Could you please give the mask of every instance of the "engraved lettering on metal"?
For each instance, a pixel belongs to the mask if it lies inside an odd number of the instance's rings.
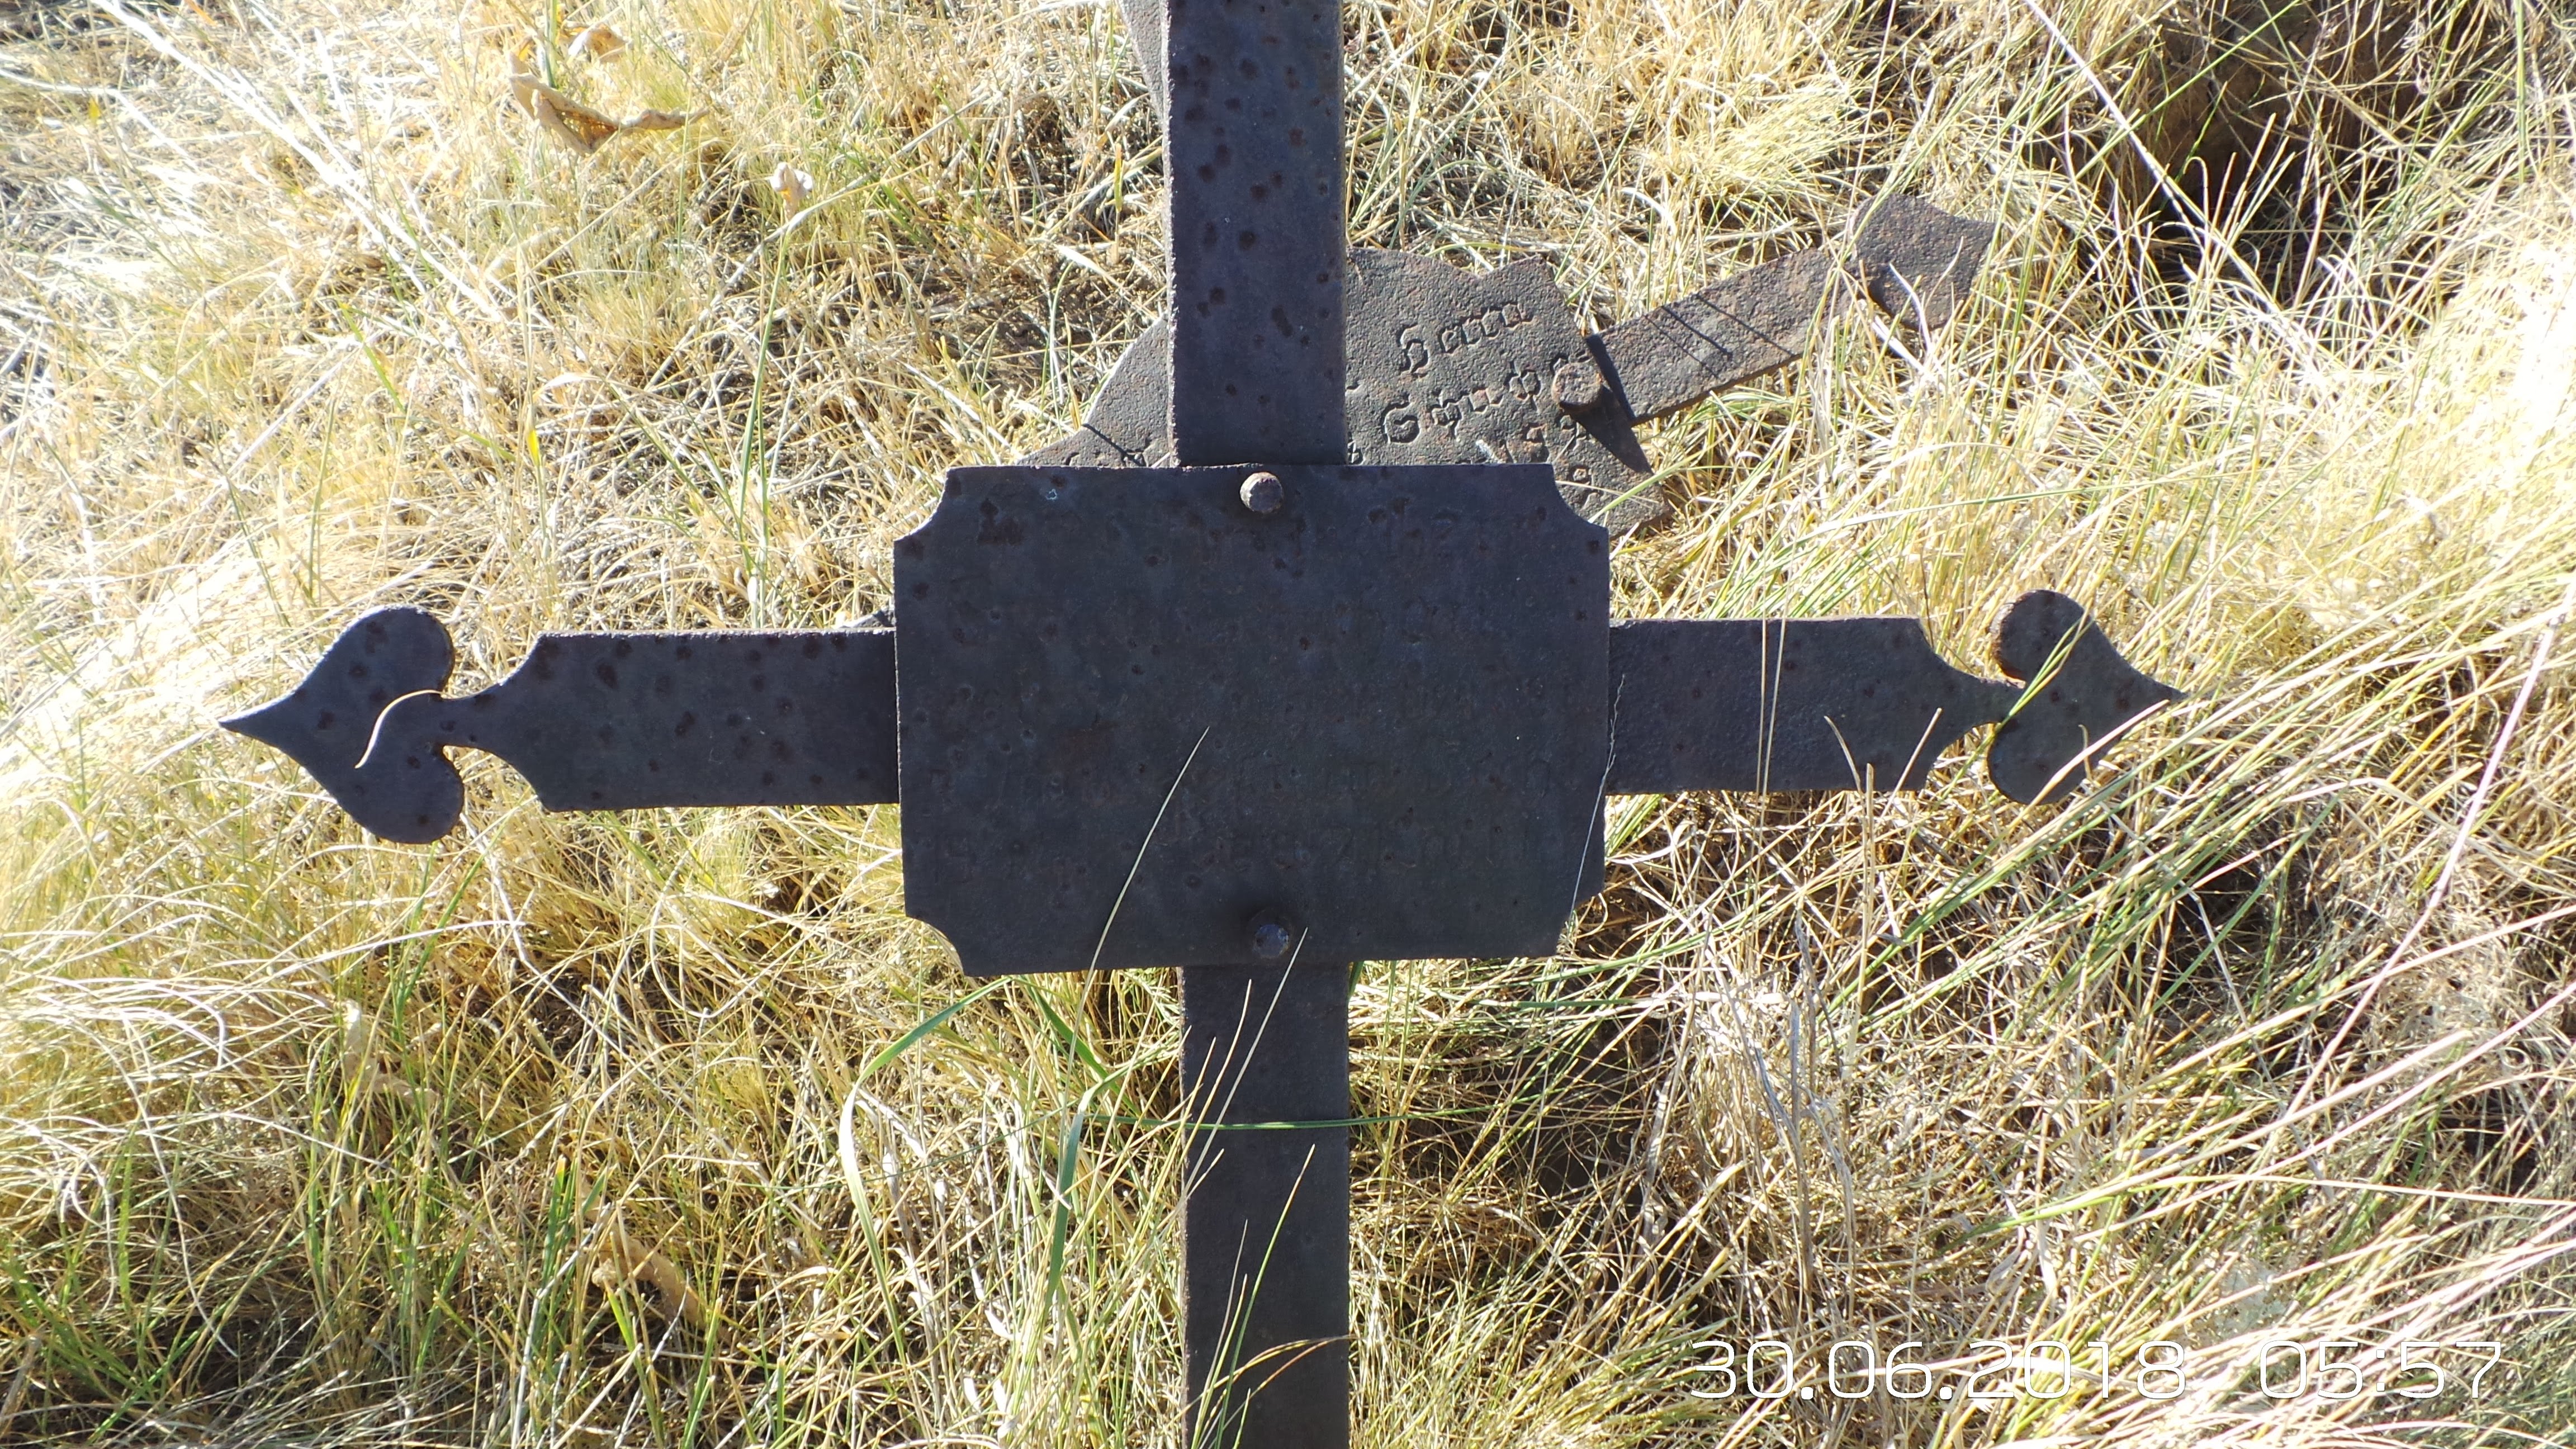
[[[1482,273],[1410,254],[1362,248],[1350,250],[1345,274],[1347,379],[1343,415],[1349,462],[1379,465],[1549,461],[1571,506],[1617,532],[1653,521],[1668,510],[1647,485],[1652,469],[1632,427],[1795,360],[1856,289],[1823,251],[1798,252],[1740,272],[1675,302],[1588,338],[1544,263],[1534,258]],[[1075,432],[1020,459],[1026,465],[1158,467],[1172,464],[1165,325],[1156,322],[1119,358]],[[1908,196],[1883,202],[1857,250],[1876,297],[1911,320],[1918,295],[1946,321],[1962,280],[1972,276],[1992,227],[1960,221]],[[1585,392],[1569,404],[1559,379],[1571,363]]]
[[[907,911],[943,930],[972,974],[1260,961],[1249,930],[1258,912],[1284,912],[1312,960],[1547,952],[1598,872],[1596,808],[1607,755],[1607,536],[1566,509],[1544,467],[1370,469],[1278,467],[1284,502],[1266,516],[1241,505],[1242,470],[955,469],[934,518],[896,548]]]
[[[1354,249],[1346,273],[1348,382],[1344,396],[1347,460],[1363,464],[1459,464],[1544,460],[1553,464],[1571,506],[1617,530],[1659,514],[1661,502],[1641,492],[1649,466],[1625,419],[1614,412],[1580,421],[1560,416],[1550,391],[1555,368],[1570,359],[1590,359],[1578,324],[1541,262],[1529,261],[1487,273],[1471,273],[1435,260],[1370,249]],[[1175,457],[1165,425],[1169,406],[1161,363],[1165,333],[1157,322],[1121,356],[1076,432],[1021,459],[1024,465],[1170,467]]]
[[[1534,259],[1475,274],[1435,260],[1386,251],[1362,250],[1351,254],[1355,294],[1367,300],[1355,310],[1345,344],[1352,360],[1347,416],[1354,454],[1374,463],[1540,462],[1552,464],[1568,502],[1579,512],[1615,527],[1661,505],[1649,492],[1649,466],[1628,422],[1613,411],[1570,415],[1554,400],[1553,383],[1559,368],[1588,354],[1580,327],[1544,262]]]
[[[545,634],[509,678],[463,699],[442,697],[455,658],[446,628],[423,610],[397,607],[373,611],[346,628],[306,680],[287,696],[223,724],[292,755],[359,823],[382,838],[415,844],[439,838],[456,826],[463,785],[444,751],[461,746],[499,755],[528,781],[549,810],[620,810],[670,806],[890,803],[896,795],[892,630]]]

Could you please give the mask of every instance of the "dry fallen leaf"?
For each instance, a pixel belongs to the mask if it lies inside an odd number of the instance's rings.
[[[706,1305],[672,1261],[657,1249],[638,1244],[625,1230],[621,1210],[615,1205],[592,1202],[586,1175],[577,1157],[569,1163],[572,1193],[585,1222],[596,1231],[590,1281],[607,1292],[638,1284],[650,1289],[647,1305],[665,1319],[677,1318],[702,1331],[708,1326],[710,1316]]]
[[[587,155],[618,130],[617,122],[572,100],[554,88],[541,83],[533,74],[523,72],[512,75],[510,82],[515,102],[551,134]]]
[[[611,1292],[620,1286],[639,1285],[649,1288],[648,1303],[665,1319],[678,1318],[694,1329],[704,1330],[709,1318],[707,1307],[672,1261],[659,1250],[638,1243],[627,1234],[613,1210],[603,1216],[600,1257],[592,1269],[592,1282]]]
[[[543,129],[584,155],[593,154],[602,143],[624,132],[673,130],[685,124],[692,116],[649,109],[622,123],[565,95],[561,91],[538,80],[535,75],[523,71],[510,76],[513,99],[519,107],[537,120]]]
[[[379,1093],[408,1103],[417,1100],[416,1090],[393,1070],[386,1055],[378,1049],[375,1023],[355,1002],[343,1004],[343,1037],[340,1066],[352,1088],[352,1098],[356,1107],[363,1110]]]
[[[782,199],[785,214],[791,217],[801,212],[805,207],[814,185],[813,176],[787,163],[782,163],[774,168],[768,179],[769,183]]]
[[[582,30],[569,41],[566,48],[566,55],[604,61],[611,60],[627,48],[627,42],[610,26],[604,22],[592,25]]]

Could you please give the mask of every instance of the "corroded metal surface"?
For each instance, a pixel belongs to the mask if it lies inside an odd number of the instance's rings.
[[[1534,258],[1480,273],[1410,254],[1362,248],[1350,251],[1345,279],[1347,381],[1343,408],[1347,461],[1375,465],[1548,461],[1572,507],[1617,532],[1664,517],[1668,506],[1650,488],[1651,467],[1633,427],[1803,357],[1818,329],[1861,290],[1823,251],[1802,251],[1736,273],[1689,296],[1588,337],[1544,263]],[[1948,320],[1993,228],[1960,220],[1908,196],[1881,202],[1855,252],[1872,296],[1911,321],[1918,299],[1936,327]],[[1120,357],[1075,432],[1019,460],[1027,466],[1162,467],[1173,463],[1168,329],[1157,322]]]
[[[952,475],[939,513],[898,548],[899,632],[946,637],[906,704],[906,778],[921,809],[906,811],[907,906],[947,930],[970,969],[1025,969],[1011,955],[1051,927],[1100,925],[1090,964],[1103,964],[1113,939],[1182,969],[1185,1086],[1220,1120],[1337,1122],[1347,1115],[1347,968],[1370,932],[1342,930],[1345,908],[1382,913],[1405,863],[1394,858],[1443,807],[1497,808],[1456,788],[1409,791],[1370,754],[1426,737],[1371,738],[1359,673],[1368,659],[1410,704],[1387,630],[1489,659],[1497,642],[1405,608],[1444,598],[1436,563],[1415,591],[1403,565],[1423,563],[1398,500],[1454,481],[1345,471],[1345,259],[1338,0],[1163,0],[1171,281],[1164,436],[1181,465],[1256,464],[1211,473]],[[1262,1449],[1348,1449],[1348,1128],[1194,1133],[1183,1217],[1185,1442]],[[978,897],[1034,915],[1039,934],[969,943],[931,900],[971,906]],[[951,757],[955,726],[998,705],[1023,733],[1000,733],[999,769]],[[1113,898],[1084,885],[1140,824],[1127,877]],[[1336,599],[1337,555],[1377,558],[1382,574]],[[1152,821],[1122,807],[1180,761]],[[949,791],[999,783],[991,819]],[[995,613],[1030,632],[1020,647],[994,633]],[[1010,556],[1043,539],[1047,561],[1031,568]],[[1192,714],[1204,715],[1186,757],[1175,750]],[[928,863],[913,854],[917,839],[952,848]],[[964,523],[976,541],[938,552]]]
[[[1162,59],[1164,52],[1164,13],[1160,0],[1121,0],[1121,11],[1128,28],[1129,40],[1157,118],[1166,118],[1168,79]]]
[[[412,844],[436,839],[453,827],[462,801],[461,784],[442,757],[433,769],[406,755],[369,755],[383,711],[397,699],[442,688],[453,670],[454,654],[448,631],[434,616],[410,607],[374,610],[346,627],[296,689],[269,704],[222,721],[223,727],[287,752],[361,826],[381,838]]]
[[[1592,339],[1603,373],[1630,417],[1642,421],[1664,416],[1720,389],[1783,366],[1803,355],[1818,324],[1839,310],[1846,297],[1831,257],[1820,251],[1802,251],[1728,277],[1692,295],[1616,325]]]
[[[489,689],[454,700],[440,696],[454,658],[444,626],[415,608],[373,611],[347,628],[304,683],[283,699],[222,723],[288,752],[368,830],[392,841],[434,840],[455,826],[462,789],[441,751],[461,747],[494,753],[528,779],[548,810],[609,810],[685,806],[888,803],[897,797],[894,630],[544,634],[518,671]],[[2182,695],[2136,670],[2071,598],[2043,590],[2019,599],[1998,630],[1995,657],[2013,683],[1982,679],[1940,660],[1914,618],[1619,622],[1608,631],[1609,751],[1607,794],[1921,787],[1931,764],[1970,729],[2001,723],[1988,762],[1997,787],[2021,802],[2063,798],[2082,784],[2090,757],[2145,713]],[[2024,700],[2024,682],[2044,675],[2044,686]]]
[[[462,802],[462,783],[444,751],[461,747],[495,753],[528,780],[549,810],[621,810],[666,806],[890,803],[895,797],[894,662],[891,630],[546,634],[511,676],[472,696],[443,698],[454,655],[445,627],[420,609],[376,610],[348,627],[296,691],[223,724],[293,755],[363,827],[385,839],[415,843],[438,839],[456,826]]]
[[[288,752],[370,832],[399,842],[434,840],[455,826],[462,788],[442,752],[460,746],[494,753],[527,777],[549,810],[607,810],[686,806],[889,803],[897,797],[894,630],[546,634],[510,678],[459,700],[439,696],[453,665],[446,629],[419,609],[375,610],[347,628],[304,683],[286,697],[223,724]],[[1988,754],[1995,785],[2017,801],[2063,798],[2083,783],[2089,758],[2143,714],[2182,695],[2136,670],[2071,598],[2043,590],[2020,599],[1997,630],[1996,659],[2013,683],[1975,677],[1940,660],[1914,618],[1627,621],[1608,630],[1608,794],[1920,787],[1931,764],[1970,729],[2002,723]],[[1236,503],[1246,520],[1266,518],[1245,501],[1238,481]],[[2024,682],[2044,675],[2044,686],[2024,700]]]
[[[1627,621],[1610,631],[1613,748],[1607,788],[1613,794],[1731,791],[1918,789],[1944,751],[1972,729],[2000,723],[1988,753],[1989,776],[2006,795],[2025,803],[2064,798],[2082,783],[2091,755],[2148,711],[2182,695],[2133,669],[2073,599],[2037,590],[2016,601],[1997,632],[1995,656],[2012,683],[1984,679],[1955,668],[1935,654],[1919,620],[1908,618]]]
[[[1278,966],[1189,968],[1182,973],[1183,1032],[1180,1067],[1185,1115],[1195,1122],[1230,1125],[1192,1133],[1185,1168],[1189,1185],[1182,1212],[1185,1366],[1193,1394],[1193,1431],[1185,1442],[1262,1449],[1332,1449],[1347,1444],[1349,1197],[1347,966],[1302,956]]]
[[[945,933],[972,974],[1259,960],[1250,927],[1263,911],[1283,912],[1313,960],[1545,953],[1598,872],[1597,801],[1607,759],[1607,536],[1565,509],[1544,468],[1278,468],[1285,501],[1266,516],[1243,507],[1242,470],[955,469],[935,517],[896,548],[907,910]]]
[[[1888,194],[1874,201],[1855,245],[1869,296],[1889,314],[1923,329],[1938,331],[1949,323],[1982,265],[1996,233],[1996,225],[1957,217],[1907,194]]]
[[[1481,274],[1403,253],[1358,248],[1350,253],[1346,347],[1349,364],[1344,416],[1348,461],[1371,465],[1548,462],[1571,507],[1617,532],[1662,515],[1664,503],[1647,490],[1648,464],[1628,420],[1613,406],[1577,418],[1556,405],[1551,389],[1554,373],[1569,360],[1589,358],[1580,327],[1542,262],[1531,260]],[[1156,323],[1122,355],[1076,432],[1023,458],[1024,466],[1169,467],[1174,457],[1165,423],[1169,405],[1161,362],[1165,334]]]
[[[1609,788],[1612,793],[1920,788],[1940,754],[1970,729],[2003,718],[2020,691],[1955,669],[1934,652],[1919,620],[1907,617],[1795,620],[1626,621],[1611,630],[1613,738]]]
[[[1989,776],[2004,793],[2025,803],[2063,799],[2080,787],[2098,750],[2156,708],[2183,699],[2182,692],[2131,667],[2079,603],[2063,594],[2042,590],[2023,595],[1996,630],[1995,661],[2016,681],[2038,681],[2015,713],[1997,731],[1988,751]]]
[[[1153,322],[1122,353],[1090,405],[1081,425],[1068,435],[1018,459],[1021,466],[1166,468],[1175,464],[1169,429],[1168,329],[1164,321]],[[1347,300],[1359,300],[1346,290]]]
[[[1351,366],[1346,415],[1354,458],[1382,464],[1548,463],[1571,507],[1617,531],[1661,514],[1664,504],[1649,491],[1649,465],[1626,418],[1609,408],[1571,415],[1554,399],[1553,378],[1567,363],[1588,357],[1583,333],[1543,260],[1532,259],[1475,274],[1439,261],[1390,251],[1358,250],[1350,256],[1356,305],[1347,340]]]
[[[1169,174],[1171,424],[1178,458],[1189,463],[1328,463],[1342,461],[1344,263],[1341,53],[1337,0],[1166,0],[1165,37],[1169,107],[1165,152]]]
[[[898,546],[896,628],[823,633],[547,635],[509,680],[459,700],[441,696],[454,659],[444,628],[417,610],[382,610],[351,625],[297,692],[227,724],[289,751],[372,832],[423,841],[453,826],[463,792],[446,750],[492,750],[526,774],[549,809],[903,800],[907,907],[945,933],[973,974],[1183,964],[1182,1078],[1193,1117],[1183,1246],[1190,1442],[1337,1449],[1348,1445],[1347,973],[1347,959],[1550,952],[1570,908],[1599,888],[1604,791],[1912,787],[1963,732],[2002,719],[1989,758],[1997,785],[2023,800],[2066,794],[2100,743],[2176,693],[2131,669],[2070,599],[2026,595],[1999,631],[1998,656],[2023,689],[1951,669],[1910,619],[1608,623],[1607,535],[1566,505],[1622,527],[1660,514],[1631,426],[1794,359],[1853,288],[1925,328],[1950,320],[1993,234],[1903,196],[1879,201],[1852,248],[1858,277],[1812,252],[1778,259],[1589,338],[1540,263],[1481,273],[1343,245],[1338,11],[1323,0],[1125,0],[1167,130],[1172,307],[1116,368],[1081,431],[1016,468],[955,470],[937,513]]]

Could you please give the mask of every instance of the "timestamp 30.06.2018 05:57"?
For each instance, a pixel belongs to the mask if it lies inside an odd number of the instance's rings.
[[[1884,1351],[1872,1340],[1844,1339],[1805,1353],[1784,1339],[1702,1340],[1693,1345],[1704,1357],[1684,1370],[1692,1397],[1706,1399],[1867,1399],[1883,1394],[1899,1399],[1994,1404],[2021,1399],[2055,1400],[2076,1394],[2130,1394],[2150,1400],[2174,1399],[2194,1391],[2247,1392],[2278,1400],[2309,1398],[2337,1401],[2386,1395],[2422,1401],[2456,1388],[2475,1396],[2501,1360],[2502,1344],[2492,1341],[2377,1340],[2332,1336],[2262,1340],[2246,1351],[2192,1351],[2174,1340],[2151,1340],[2126,1348],[2103,1342],[1972,1340],[1963,1352],[1937,1355],[1927,1343],[1909,1340]]]

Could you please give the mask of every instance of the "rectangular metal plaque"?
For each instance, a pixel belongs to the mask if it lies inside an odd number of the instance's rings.
[[[942,930],[975,974],[1258,961],[1248,936],[1257,919],[1283,921],[1307,961],[1552,952],[1569,910],[1598,887],[1599,804],[1607,763],[1607,535],[1566,506],[1546,465],[1405,468],[1282,467],[1279,506],[1256,514],[1238,493],[1250,469],[953,469],[940,508],[896,549],[899,742],[907,911]]]

